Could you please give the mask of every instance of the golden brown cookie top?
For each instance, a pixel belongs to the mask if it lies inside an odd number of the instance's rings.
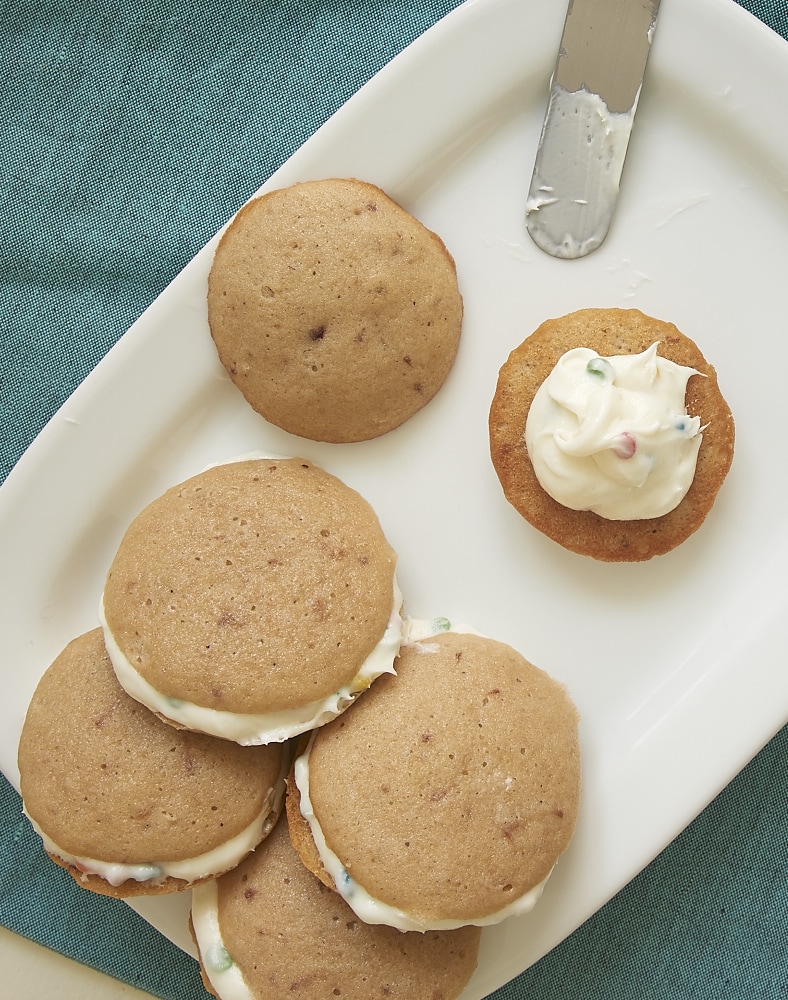
[[[309,757],[309,795],[328,847],[337,855],[353,879],[377,900],[424,920],[477,920],[495,915],[542,883],[571,839],[579,806],[580,768],[577,713],[564,687],[504,643],[471,634],[447,633],[404,647],[397,664],[397,676],[384,678],[363,702],[316,734]]]
[[[365,1000],[383,995],[394,1000],[451,1000],[460,993],[476,967],[480,930],[470,926],[449,932],[403,933],[387,926],[363,924],[336,893],[324,887],[302,864],[290,843],[286,823],[281,822],[264,844],[237,869],[218,880],[218,921],[224,948],[240,969],[252,996],[264,1000],[284,1000],[296,994],[303,1000],[340,996],[346,1000]],[[207,947],[200,957],[207,974],[211,972],[211,953]]]
[[[216,738],[173,729],[125,694],[118,684],[104,646],[100,628],[73,639],[56,658],[40,680],[27,711],[18,751],[22,796],[27,813],[59,848],[71,855],[115,864],[140,865],[196,858],[211,851],[251,826],[263,811],[268,794],[280,777],[283,749],[279,746],[246,748]]]
[[[111,566],[104,591],[104,614],[114,639],[137,672],[160,694],[219,711],[257,714],[300,706],[330,695],[351,681],[385,632],[393,607],[395,558],[371,506],[348,485],[304,459],[251,459],[214,467],[168,490],[138,515],[127,530]]]
[[[501,369],[489,416],[490,452],[506,498],[533,526],[569,550],[604,561],[644,561],[678,546],[700,527],[709,512],[732,463],[735,432],[732,414],[720,391],[715,369],[706,361],[697,345],[671,324],[646,315],[635,309],[585,309],[545,322],[511,353]],[[695,369],[704,376],[689,379],[685,401],[689,416],[699,416],[704,431],[692,486],[677,507],[660,517],[637,520],[609,520],[590,511],[575,511],[558,503],[540,486],[527,452],[524,435],[526,419],[536,392],[564,353],[575,347],[587,347],[604,357],[641,353],[656,342],[659,355],[677,364]]]
[[[265,193],[245,205],[227,227],[218,245],[209,278],[208,309],[211,332],[222,363],[251,406],[271,422],[295,434],[318,441],[345,442],[372,439],[394,428],[421,409],[444,383],[458,350],[463,310],[454,261],[442,241],[376,186],[355,179],[336,178],[302,183]]]

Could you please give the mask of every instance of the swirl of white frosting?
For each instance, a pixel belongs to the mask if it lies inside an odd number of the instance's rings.
[[[685,496],[693,481],[702,434],[700,418],[688,416],[684,402],[688,380],[700,372],[658,356],[656,343],[640,354],[602,358],[586,347],[575,348],[564,354],[537,391],[526,419],[525,442],[537,479],[544,490],[563,506],[577,510],[590,510],[609,520],[629,520],[659,517],[674,509]]]

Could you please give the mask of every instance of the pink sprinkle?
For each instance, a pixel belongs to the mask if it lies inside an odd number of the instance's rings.
[[[623,432],[617,439],[613,449],[615,454],[620,458],[625,460],[633,457],[637,449],[637,444],[633,435],[628,432]]]

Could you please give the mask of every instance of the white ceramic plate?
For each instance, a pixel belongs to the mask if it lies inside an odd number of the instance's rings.
[[[399,577],[413,616],[447,615],[510,643],[567,684],[581,711],[585,770],[582,812],[576,836],[534,913],[484,931],[480,967],[464,997],[480,998],[515,976],[571,932],[652,859],[709,801],[788,718],[788,594],[782,580],[788,552],[784,431],[788,416],[784,273],[788,222],[788,45],[728,0],[664,0],[625,172],[617,216],[604,247],[582,261],[555,261],[534,248],[524,230],[524,203],[566,5],[538,0],[473,0],[439,23],[371,81],[266,184],[266,188],[319,176],[355,175],[378,183],[444,238],[456,258],[467,308],[463,339],[456,367],[438,397],[406,425],[376,442],[331,447],[293,438],[253,414],[219,367],[207,330],[204,290],[214,244],[208,245],[138,321],[47,426],[0,490],[0,591],[3,698],[0,704],[0,766],[17,786],[16,746],[24,711],[39,675],[69,638],[93,626],[104,573],[126,524],[147,501],[210,462],[256,448],[307,456],[346,480],[371,501],[400,556]],[[538,534],[505,503],[489,459],[485,422],[499,367],[510,350],[544,319],[586,306],[632,306],[677,323],[713,361],[738,424],[734,467],[705,526],[677,551],[645,564],[610,566],[570,554]],[[136,904],[143,915],[188,951],[185,896]]]

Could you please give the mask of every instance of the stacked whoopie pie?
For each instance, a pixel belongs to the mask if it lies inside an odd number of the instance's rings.
[[[81,885],[107,895],[126,896],[182,890],[234,867],[271,831],[283,807],[290,738],[340,713],[382,672],[390,671],[400,642],[401,621],[394,555],[369,504],[345,484],[307,461],[250,458],[211,467],[155,498],[128,526],[106,575],[96,628],[70,642],[41,678],[25,717],[18,754],[23,804],[51,857],[70,871]]]
[[[100,603],[100,626],[71,641],[41,678],[27,713],[18,750],[24,806],[49,855],[88,890],[121,897],[193,889],[192,926],[207,987],[221,997],[284,997],[295,981],[312,983],[306,996],[387,994],[404,998],[458,995],[476,966],[481,927],[532,908],[574,829],[579,797],[577,714],[564,688],[503,643],[451,627],[444,618],[427,623],[404,618],[393,552],[371,507],[356,491],[304,459],[244,458],[207,469],[155,498],[129,525],[110,564]]]
[[[207,987],[222,999],[285,997],[296,987],[309,997],[336,996],[457,997],[475,968],[482,927],[531,910],[573,834],[579,805],[580,777],[577,713],[564,687],[507,645],[469,631],[453,630],[444,618],[430,624],[406,618],[395,666],[341,714],[297,739],[286,799],[286,814],[273,837],[231,873],[194,889],[191,925]]]
[[[103,895],[126,897],[181,891],[234,867],[270,832],[282,808],[282,774],[288,760],[282,745],[248,747],[167,725],[121,689],[106,651],[101,628],[96,628],[72,640],[45,672],[35,691],[25,718],[18,754],[24,808],[51,859],[71,873],[79,885]]]
[[[27,711],[18,756],[24,806],[50,857],[87,889],[119,897],[193,889],[191,923],[206,988],[223,1000],[378,996],[411,1000],[458,997],[476,967],[481,928],[532,908],[573,833],[579,804],[580,772],[577,711],[563,687],[509,646],[439,619],[421,623],[406,617],[396,574],[396,557],[372,508],[356,491],[307,459],[253,456],[210,467],[156,497],[129,525],[106,572],[96,628],[70,642],[43,675]],[[399,226],[402,210],[371,186],[333,181],[297,189],[300,223],[312,271],[319,272],[314,242],[340,207],[350,224],[351,269],[360,271],[364,258],[403,256],[411,270],[439,267],[442,283],[422,282],[434,297],[417,323],[457,330],[461,313],[452,261],[436,237],[417,225]],[[379,306],[356,341],[343,314],[345,344],[378,341],[379,379],[387,379],[381,311],[392,308],[389,271],[377,277]],[[210,307],[214,312],[236,270],[212,274]],[[308,369],[321,370],[315,357],[333,321],[314,325]],[[409,383],[408,404],[387,418],[393,427],[426,398]],[[331,430],[335,441],[370,437],[358,427],[359,402],[347,431]],[[283,292],[273,277],[262,284],[264,300]],[[414,349],[397,370],[421,364]],[[319,385],[313,415],[320,423]]]

